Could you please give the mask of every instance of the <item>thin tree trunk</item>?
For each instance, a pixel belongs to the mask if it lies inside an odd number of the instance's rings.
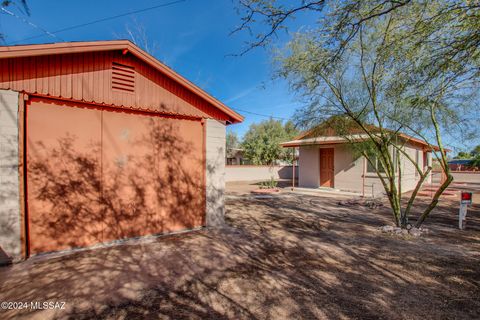
[[[440,163],[443,171],[447,176],[447,178],[436,192],[430,204],[422,214],[416,224],[416,227],[419,228],[423,223],[430,213],[437,205],[440,197],[453,180],[453,176],[451,175],[442,141],[440,130],[436,117],[433,103],[430,107],[430,114],[432,122],[434,126],[437,141],[441,156],[441,160]]]
[[[453,180],[453,175],[452,177],[449,173],[445,182],[444,182],[436,192],[431,202],[424,212],[422,214],[416,224],[416,228],[420,228],[423,223],[430,213],[437,205],[440,197],[445,190],[450,184]]]
[[[387,183],[384,179],[385,179],[381,174],[376,166],[368,156],[366,152],[362,152],[362,154],[365,158],[369,162],[371,166],[375,168],[375,171],[382,184],[384,188],[390,203],[392,210],[392,211],[396,226],[399,227],[400,225],[400,216],[399,214],[400,210],[398,205],[395,200],[394,195],[395,194],[389,187]],[[389,178],[390,186],[392,185],[390,177],[387,178]]]
[[[430,172],[432,168],[430,167],[429,166],[427,170],[423,175],[422,173],[419,181],[418,181],[416,186],[407,204],[405,211],[405,215],[409,215],[411,208],[416,198],[418,193],[424,182],[426,178]]]

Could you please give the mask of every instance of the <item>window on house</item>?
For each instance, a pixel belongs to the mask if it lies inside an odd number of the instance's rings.
[[[366,160],[367,162],[367,172],[370,173],[376,173],[378,168],[379,173],[380,172],[384,174],[385,170],[381,163],[375,155],[369,155],[369,157],[371,161],[373,163],[370,163],[370,161]]]

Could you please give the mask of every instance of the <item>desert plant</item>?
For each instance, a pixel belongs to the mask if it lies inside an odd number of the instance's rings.
[[[420,226],[438,203],[440,197],[453,179],[449,171],[447,156],[442,140],[443,136],[460,128],[476,129],[478,120],[467,116],[476,110],[478,95],[480,44],[478,1],[379,1],[348,0],[344,1],[299,1],[280,2],[272,0],[239,0],[239,11],[242,16],[242,24],[234,31],[249,30],[261,30],[241,55],[254,48],[268,45],[276,32],[287,27],[286,21],[301,12],[318,15],[313,25],[290,34],[292,38],[286,47],[276,51],[277,74],[290,82],[292,90],[306,100],[306,106],[296,112],[297,124],[305,128],[314,127],[333,117],[340,120],[336,131],[353,145],[375,170],[389,200],[396,225],[405,229],[409,224],[408,219],[419,190],[431,171],[431,167],[423,168],[404,149],[408,139],[402,139],[402,132],[411,134],[426,144],[446,177],[427,206],[417,218],[416,227]],[[420,178],[406,206],[402,202],[400,157],[413,164]],[[365,137],[364,143],[359,143],[348,129],[341,134],[343,124]]]
[[[261,182],[260,187],[262,189],[275,189],[277,187],[278,183],[274,178],[275,177],[271,177],[271,179],[267,181]]]

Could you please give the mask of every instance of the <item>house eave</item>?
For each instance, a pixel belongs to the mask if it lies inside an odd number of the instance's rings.
[[[301,139],[294,140],[285,142],[279,145],[285,148],[291,148],[305,146],[318,146],[325,145],[346,144],[354,142],[366,141],[369,137],[365,134],[359,134],[353,135],[347,138],[338,136],[322,136],[313,138]],[[400,136],[408,142],[415,145],[419,146],[425,151],[436,152],[440,151],[440,147],[430,145],[421,140],[407,135],[401,134]],[[445,152],[450,152],[450,149],[445,149],[444,148]]]
[[[71,53],[94,52],[102,51],[119,50],[130,53],[151,66],[159,72],[164,74],[185,88],[206,101],[229,117],[226,124],[232,124],[242,122],[245,118],[239,114],[173,70],[128,40],[111,40],[107,41],[73,42],[66,42],[42,44],[19,45],[11,46],[0,46],[0,59],[36,56],[66,54]]]

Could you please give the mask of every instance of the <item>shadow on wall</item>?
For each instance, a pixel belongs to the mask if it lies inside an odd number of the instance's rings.
[[[292,165],[288,165],[283,167],[278,171],[279,179],[292,179],[293,175],[293,170]],[[298,178],[298,165],[296,165],[295,168],[295,176],[297,180]]]
[[[121,49],[116,51],[76,53],[59,55],[54,58],[47,56],[19,57],[2,59],[1,71],[10,74],[0,82],[0,88],[11,88],[18,91],[25,91],[31,94],[35,93],[91,102],[101,102],[108,104],[131,106],[175,113],[202,116],[221,116],[222,112],[209,108],[206,103],[200,102],[196,95],[162,73],[154,71],[150,65],[131,54],[123,54]],[[127,68],[133,67],[135,71],[137,88],[142,87],[142,92],[148,94],[129,94],[116,90],[108,90],[111,86],[112,69],[114,65]],[[97,90],[104,87],[106,90]],[[95,73],[95,77],[90,76]]]
[[[10,262],[12,258],[19,256],[21,252],[20,243],[20,228],[18,172],[18,122],[17,118],[18,98],[18,93],[11,91],[6,91],[0,90],[0,121],[1,125],[0,146],[0,247],[0,264]]]
[[[225,174],[224,170],[225,166],[225,150],[222,142],[222,145],[214,149],[215,151],[212,156],[207,150],[206,158],[207,192],[206,191],[207,208],[208,214],[206,218],[206,225],[211,226],[220,227],[225,225],[224,216],[224,210]],[[219,168],[223,174],[221,175],[218,174]]]
[[[12,259],[2,248],[0,245],[0,266],[5,265],[7,265],[11,263]]]
[[[116,132],[106,132],[105,125],[101,138],[90,141],[87,149],[80,147],[78,137],[68,132],[59,137],[54,144],[41,141],[29,142],[28,163],[28,197],[30,221],[30,245],[32,253],[52,251],[74,247],[81,247],[112,240],[193,228],[204,225],[205,207],[204,184],[204,169],[202,153],[197,153],[191,142],[182,138],[178,120],[137,116],[142,118],[142,134],[132,137],[133,133],[123,130],[119,138]]]
[[[18,190],[18,185],[10,181],[5,181],[2,179],[2,184],[0,194],[0,205],[1,209],[0,213],[2,217],[0,224],[0,264],[7,264],[11,262],[13,258],[20,255],[20,223],[18,205],[13,207],[10,205],[17,202],[18,193],[12,190]]]

